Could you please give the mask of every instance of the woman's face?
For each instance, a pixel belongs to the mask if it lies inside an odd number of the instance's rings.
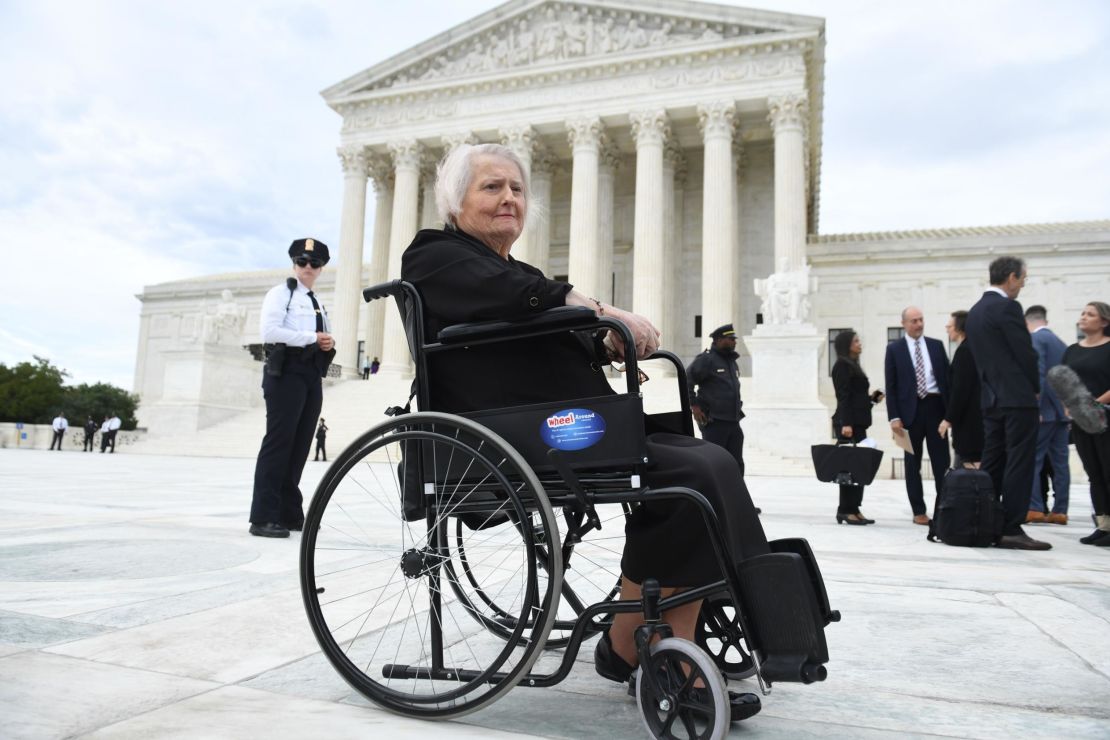
[[[858,335],[854,335],[849,348],[850,355],[855,358],[858,358],[862,352],[862,344]]]
[[[472,161],[472,178],[461,205],[461,210],[455,219],[459,228],[482,241],[504,257],[522,232],[527,210],[521,173],[513,162],[496,157],[487,155],[475,157]]]
[[[947,335],[950,341],[957,341],[962,339],[962,334],[956,327],[954,318],[950,316],[945,325]]]
[[[1077,324],[1079,330],[1085,334],[1090,335],[1098,335],[1103,333],[1108,322],[1101,318],[1096,308],[1092,305],[1088,305],[1084,307]]]

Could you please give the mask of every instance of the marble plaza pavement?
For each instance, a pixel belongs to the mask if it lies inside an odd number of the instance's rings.
[[[634,701],[596,675],[582,658],[567,681],[554,689],[516,689],[494,706],[454,722],[429,724],[384,713],[352,692],[320,655],[303,613],[297,581],[297,540],[264,540],[246,535],[252,460],[0,450],[0,738],[104,737],[291,738],[644,737]],[[835,525],[835,488],[802,479],[761,477],[749,481],[770,536],[805,535],[818,554],[833,605],[845,618],[827,630],[831,658],[827,682],[811,686],[777,684],[760,715],[731,729],[735,738],[824,738],[935,737],[1110,738],[1110,550],[1081,545],[1075,539],[1090,530],[1084,486],[1074,486],[1071,526],[1034,529],[1056,548],[1047,553],[952,548],[925,542],[924,528],[912,525],[900,481],[880,481],[867,493],[865,510],[879,525],[862,528]],[[305,488],[311,491],[326,465],[308,463]]]

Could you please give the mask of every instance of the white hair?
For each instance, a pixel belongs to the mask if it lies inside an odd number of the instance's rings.
[[[473,179],[473,159],[478,156],[487,156],[499,158],[514,164],[520,172],[523,189],[523,198],[526,204],[525,227],[529,226],[538,215],[531,201],[531,190],[528,174],[520,157],[509,147],[498,144],[487,143],[478,145],[462,144],[448,152],[440,162],[437,168],[437,177],[435,187],[435,196],[438,215],[445,224],[456,225],[465,195]]]

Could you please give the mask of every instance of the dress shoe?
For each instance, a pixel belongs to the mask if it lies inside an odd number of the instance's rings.
[[[1046,523],[1052,524],[1067,525],[1068,521],[1067,513],[1061,513],[1051,512],[1046,517]]]
[[[927,526],[931,523],[929,518],[925,513],[920,515],[914,515],[913,520],[912,520],[914,524]]]
[[[603,677],[619,683],[628,682],[636,669],[626,662],[613,650],[611,641],[608,632],[604,632],[595,647],[594,659],[596,672]]]
[[[1052,545],[1046,542],[1038,541],[1024,534],[1018,534],[1016,535],[1005,535],[1001,536],[995,546],[1004,549],[1036,550],[1040,551],[1052,549]]]
[[[875,520],[868,518],[860,512],[855,512],[865,524],[874,524]]]
[[[1091,535],[1079,538],[1079,541],[1084,544],[1098,544],[1105,540],[1110,540],[1110,531],[1096,529]],[[1109,542],[1105,544],[1110,544]]]
[[[749,718],[759,713],[761,709],[761,702],[759,696],[753,693],[741,692],[736,692],[728,690],[730,710],[730,722],[735,723]],[[694,687],[689,690],[691,698],[700,703],[708,703],[708,696],[704,695],[707,690],[703,687]],[[629,681],[628,696],[636,696],[636,679],[633,675]]]
[[[263,537],[278,538],[285,538],[289,537],[289,529],[277,523],[267,523],[259,525],[252,523],[249,531],[251,535]]]
[[[1034,510],[1028,511],[1025,523],[1046,523],[1046,517],[1043,512]]]
[[[842,523],[846,523],[850,525],[863,526],[867,524],[868,522],[858,515],[854,514],[843,515],[838,513],[836,516],[836,520],[838,524]]]
[[[302,521],[294,524],[288,524],[284,525],[290,532],[295,531],[299,532],[303,530],[303,519]]]

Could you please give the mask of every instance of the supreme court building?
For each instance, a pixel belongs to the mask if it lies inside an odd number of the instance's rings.
[[[824,19],[681,0],[511,1],[323,90],[324,102],[342,117],[336,176],[344,180],[337,265],[317,286],[329,307],[342,371],[352,377],[365,357],[380,357],[386,374],[409,373],[408,349],[396,311],[384,301],[363,304],[361,288],[399,276],[402,252],[419,228],[437,225],[432,188],[436,161],[459,143],[500,142],[513,148],[529,168],[537,218],[513,248],[513,255],[598,297],[652,318],[663,333],[664,345],[688,362],[709,343],[708,332],[724,322],[736,324],[750,438],[771,449],[788,443],[802,451],[828,431],[828,342],[832,332],[852,327],[864,338],[864,367],[880,387],[883,351],[907,303],[923,307],[929,335],[940,336],[949,311],[969,307],[983,291],[988,261],[1001,253],[1018,254],[1029,262],[1031,278],[1021,300],[1046,304],[1058,333],[1070,343],[1067,327],[1087,300],[1105,300],[1110,268],[1110,221],[824,236],[819,229],[825,36]],[[242,347],[255,342],[261,296],[288,272],[265,271],[159,284],[145,288],[135,386],[145,424],[210,425],[254,403],[243,394],[257,395],[257,363]]]

